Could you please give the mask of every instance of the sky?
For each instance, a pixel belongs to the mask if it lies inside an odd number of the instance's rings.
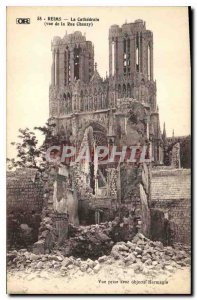
[[[51,77],[51,64],[52,60],[51,47],[51,41],[55,35],[62,37],[67,33],[72,33],[76,30],[86,34],[86,39],[92,41],[94,45],[95,55],[95,59],[99,73],[104,77],[109,68],[108,49],[108,31],[110,26],[114,24],[121,25],[126,22],[129,23],[139,19],[146,21],[146,28],[153,32],[154,46],[154,78],[157,83],[157,101],[159,108],[161,129],[165,121],[166,127],[167,135],[171,137],[173,128],[176,136],[181,136],[190,134],[190,104],[191,100],[190,89],[190,60],[189,37],[188,14],[186,7],[64,7],[9,7],[7,10],[7,156],[12,157],[14,153],[13,147],[9,144],[17,139],[18,129],[28,127],[31,129],[35,126],[39,126],[44,124],[48,118],[49,114],[49,88]],[[93,27],[79,26],[44,26],[44,20],[50,17],[59,17],[66,19],[81,17],[99,18],[99,22],[95,22]],[[21,17],[30,18],[30,24],[25,25],[17,24],[16,19]],[[36,17],[41,17],[42,21],[38,21]]]

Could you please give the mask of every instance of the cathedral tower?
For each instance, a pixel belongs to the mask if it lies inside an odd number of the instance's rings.
[[[52,56],[53,58],[51,74],[51,82],[53,86],[67,86],[75,80],[80,79],[82,82],[87,83],[89,82],[94,71],[94,49],[91,41],[86,41],[85,35],[84,37],[81,32],[76,31],[72,34],[66,34],[62,40],[60,37],[54,37],[52,44]]]
[[[153,36],[152,32],[146,29],[145,23],[141,20],[136,20],[134,23],[124,24],[120,27],[117,25],[112,25],[109,31],[109,72],[111,76],[115,76],[117,79],[121,76],[127,78],[131,77],[131,74],[139,73],[143,75],[145,80],[153,80]]]
[[[51,46],[52,53],[51,84],[49,90],[49,98],[50,116],[56,123],[56,131],[63,139],[79,141],[83,136],[85,128],[91,123],[97,128],[96,122],[107,132],[107,137],[113,138],[114,144],[121,145],[146,144],[148,140],[151,144],[152,153],[155,161],[158,164],[162,163],[162,151],[161,136],[159,120],[159,112],[157,108],[156,93],[156,83],[153,76],[153,34],[149,29],[147,31],[145,22],[141,20],[137,20],[132,23],[126,23],[121,26],[116,25],[112,25],[109,30],[109,76],[102,78],[99,73],[96,62],[94,64],[94,48],[91,41],[87,41],[85,35],[78,31],[71,34],[67,34],[62,38],[56,36],[53,38]],[[113,119],[113,127],[111,124]]]
[[[109,73],[111,84],[111,89],[116,91],[111,96],[111,100],[112,106],[116,105],[117,99],[124,98],[133,98],[140,101],[142,103],[146,103],[150,105],[152,110],[156,110],[156,85],[153,79],[153,35],[151,31],[146,29],[145,21],[137,20],[133,23],[124,23],[121,28],[117,25],[112,25],[109,30]]]

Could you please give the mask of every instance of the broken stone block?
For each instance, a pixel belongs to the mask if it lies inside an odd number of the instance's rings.
[[[48,230],[43,230],[39,238],[46,238],[49,232]]]
[[[98,273],[101,268],[100,264],[99,263],[97,264],[96,265],[93,269],[95,273]]]
[[[76,267],[77,265],[79,267],[81,264],[81,259],[79,258],[77,258],[74,263]]]
[[[44,254],[45,252],[45,242],[44,240],[40,240],[35,243],[34,244],[33,249],[33,253],[36,254]]]
[[[135,245],[135,244],[129,241],[126,242],[128,243],[126,243],[129,248],[133,250],[134,250],[136,246]]]
[[[155,247],[160,248],[158,249],[163,249],[164,248],[163,243],[159,241],[155,241],[154,243]]]
[[[88,265],[86,263],[82,263],[80,267],[80,269],[83,273],[84,272],[88,269]]]
[[[71,264],[71,262],[69,258],[67,256],[61,263],[62,266],[65,267],[66,267]]]
[[[39,256],[33,253],[31,253],[29,257],[30,260],[33,261],[40,259],[39,258]]]
[[[74,265],[70,264],[69,266],[68,264],[68,269],[70,270],[74,268]]]
[[[87,263],[90,268],[92,269],[95,265],[94,261],[90,259],[87,259]]]
[[[105,262],[107,260],[107,256],[105,255],[103,256],[98,258],[98,262],[101,263]]]
[[[142,253],[142,249],[140,247],[136,247],[135,250],[136,253],[137,251],[137,254],[141,254]]]
[[[64,259],[60,256],[58,256],[56,257],[57,261],[62,262],[63,260]]]
[[[153,260],[149,259],[145,261],[145,265],[152,265],[152,261]]]
[[[140,272],[142,268],[141,264],[137,263],[136,263],[132,265],[132,267],[135,273],[136,273]]]
[[[130,254],[125,258],[124,259],[125,263],[126,262],[134,263],[136,260],[136,258],[132,253]]]
[[[39,269],[41,269],[43,266],[43,262],[41,261],[37,263],[36,267]]]

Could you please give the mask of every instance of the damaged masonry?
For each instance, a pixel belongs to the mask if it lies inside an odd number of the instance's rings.
[[[71,34],[67,34],[62,38],[55,36],[51,44],[52,54],[51,83],[49,93],[50,122],[55,125],[53,135],[58,135],[62,146],[56,150],[61,151],[63,145],[76,145],[77,148],[91,149],[117,147],[116,151],[122,147],[145,147],[149,154],[143,162],[137,157],[132,163],[122,160],[108,160],[101,164],[98,160],[72,161],[59,160],[50,163],[43,174],[34,169],[18,169],[13,172],[8,172],[7,179],[8,241],[8,265],[9,269],[30,270],[59,269],[63,275],[74,271],[91,274],[100,272],[102,265],[120,264],[124,267],[131,267],[131,272],[154,276],[160,273],[172,273],[177,269],[189,265],[190,261],[190,169],[189,165],[182,167],[181,153],[184,137],[166,138],[165,127],[162,134],[160,129],[159,112],[156,97],[156,82],[153,78],[153,33],[146,29],[145,22],[138,20],[132,23],[111,26],[109,32],[109,76],[101,78],[94,62],[94,47],[79,30]]]

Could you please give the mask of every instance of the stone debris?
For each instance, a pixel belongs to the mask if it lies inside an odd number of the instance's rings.
[[[122,242],[118,242],[113,246],[109,255],[102,255],[96,260],[88,258],[83,260],[83,258],[70,256],[65,257],[60,250],[55,250],[50,254],[35,254],[27,251],[27,249],[16,250],[8,252],[7,259],[8,270],[19,270],[27,272],[28,274],[32,271],[42,272],[59,270],[62,276],[65,276],[71,272],[82,274],[86,273],[90,274],[99,273],[105,265],[117,264],[122,268],[127,271],[131,269],[134,273],[141,273],[148,276],[156,276],[159,274],[170,274],[183,267],[189,266],[191,253],[189,247],[178,244],[172,247],[170,246],[164,247],[162,243],[157,241],[152,241],[148,239],[141,234],[138,233],[133,239],[132,241]],[[31,276],[29,276],[29,280],[31,280]]]
[[[181,245],[174,245],[174,247],[168,246],[164,247],[162,243],[158,241],[152,241],[141,234],[139,232],[133,239],[131,243],[130,241],[124,242],[119,242],[114,245],[111,251],[111,255],[115,260],[119,260],[124,262],[125,267],[131,266],[137,274],[141,272],[146,275],[155,273],[159,271],[162,272],[169,271],[167,272],[173,273],[176,269],[190,264],[190,257],[191,253],[189,247]]]
[[[71,255],[85,259],[95,259],[106,254],[110,254],[111,249],[114,243],[111,238],[110,234],[112,226],[110,226],[110,222],[106,222],[99,225],[81,226],[78,227],[70,226],[69,231],[69,239],[65,241],[64,245],[59,249],[66,257]]]
[[[87,258],[95,259],[99,258],[105,260],[105,255],[109,255],[113,246],[117,241],[128,240],[132,238],[131,233],[128,229],[127,223],[121,222],[120,218],[116,218],[116,219],[112,221],[94,225],[84,226],[80,226],[76,227],[72,225],[69,226],[69,239],[65,241],[63,247],[59,248],[65,256],[72,255],[76,257],[80,257],[84,259],[89,259]],[[127,237],[125,234],[125,225],[127,233]]]

